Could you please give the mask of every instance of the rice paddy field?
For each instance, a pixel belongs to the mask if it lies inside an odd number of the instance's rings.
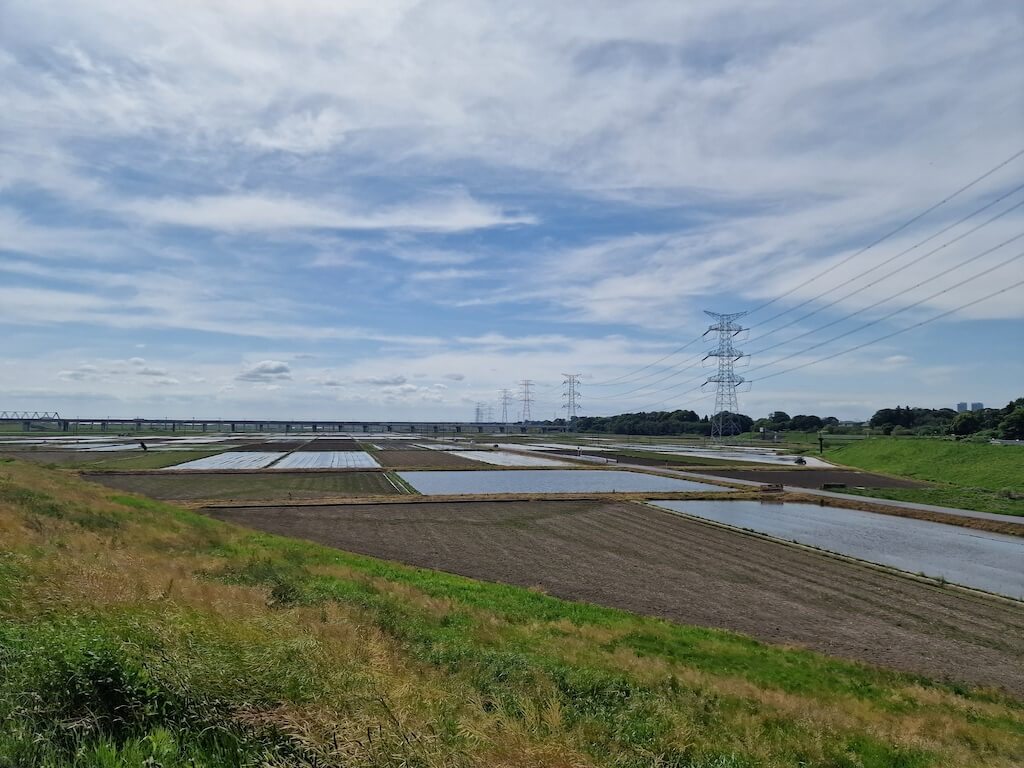
[[[381,482],[388,474],[355,470],[102,473],[84,477],[74,471],[0,459],[0,766],[359,766],[562,766],[718,768],[944,768],[948,766],[1016,767],[1024,761],[1024,682],[1021,677],[1024,616],[1018,603],[914,578],[625,501],[435,502],[395,491],[353,504],[225,504],[202,513],[94,482],[232,483],[231,496],[302,475],[312,482]],[[521,472],[589,474],[588,470],[504,469],[495,476]]]
[[[816,504],[777,531],[768,523],[785,505],[759,505],[758,489],[728,487],[733,478],[816,486],[843,478],[913,486],[914,481],[831,467],[801,468],[757,461],[755,452],[714,453],[606,441],[589,443],[590,465],[563,442],[254,434],[134,440],[39,441],[0,445],[0,512],[7,511],[3,541],[27,541],[16,562],[33,562],[50,590],[57,571],[86,574],[79,596],[109,578],[116,600],[89,596],[91,615],[108,628],[114,672],[160,678],[159,656],[201,642],[182,616],[204,611],[206,653],[240,656],[240,646],[217,652],[240,616],[232,604],[250,605],[261,640],[269,699],[231,702],[217,728],[286,750],[272,758],[240,763],[225,753],[198,765],[521,765],[533,749],[537,765],[819,766],[823,768],[971,765],[1015,766],[1024,761],[1024,603],[955,586],[960,583],[1019,597],[984,580],[997,571],[1013,582],[1018,532],[1001,538],[958,526],[948,535],[971,550],[972,575],[920,566],[920,553],[964,559],[951,544],[931,541],[946,526]],[[179,700],[234,701],[258,675],[256,658],[231,683],[161,678]],[[52,730],[77,754],[94,747],[97,732],[113,750],[127,749],[121,736],[102,730],[121,716],[100,715],[82,734]],[[45,618],[15,637],[0,632],[0,664],[41,646],[33,626],[63,637]],[[187,717],[153,726],[171,733],[177,756],[199,749]],[[75,559],[68,542],[87,540],[121,564],[100,575],[105,560]],[[135,763],[154,757],[152,734],[142,716]],[[715,475],[686,476],[661,465],[695,466],[715,464]],[[0,617],[10,607],[4,556],[0,561]],[[36,749],[0,736],[0,764],[17,750]],[[138,621],[160,629],[158,639],[133,634]],[[17,597],[25,615],[44,597]],[[169,574],[165,585],[143,587],[154,572]],[[843,550],[844,536],[875,550]],[[188,656],[174,668],[197,670],[198,659]],[[88,658],[93,640],[68,652]],[[42,721],[16,721],[38,736]],[[985,550],[989,538],[1013,554]],[[366,657],[368,637],[384,644]],[[719,704],[694,703],[695,690]],[[922,527],[900,540],[906,522]],[[289,762],[306,749],[316,760]],[[68,664],[59,654],[40,664]],[[378,687],[358,688],[370,674]],[[354,732],[372,720],[370,736]],[[722,513],[700,516],[709,503]]]

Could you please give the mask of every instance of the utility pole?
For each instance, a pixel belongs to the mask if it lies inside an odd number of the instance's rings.
[[[527,426],[532,417],[531,408],[533,400],[531,390],[534,383],[532,380],[525,379],[519,383],[521,387],[520,400],[522,404],[522,425]]]
[[[727,314],[704,311],[715,321],[704,334],[717,333],[717,346],[704,357],[705,361],[710,357],[717,357],[717,373],[708,378],[705,384],[716,383],[715,411],[711,421],[711,440],[718,440],[740,433],[740,428],[736,415],[738,410],[737,387],[746,380],[735,372],[734,367],[736,362],[742,358],[745,354],[735,348],[733,342],[736,336],[746,329],[740,326],[736,321],[747,313],[745,312]]]
[[[502,413],[502,421],[504,432],[507,435],[509,431],[509,416],[510,412],[509,407],[512,400],[512,394],[510,390],[506,388],[500,390]]]
[[[572,374],[562,373],[564,380],[563,384],[565,388],[563,393],[563,397],[567,401],[562,407],[567,410],[567,414],[568,426],[571,426],[577,417],[577,411],[579,407],[578,400],[580,395],[578,390],[581,374]]]

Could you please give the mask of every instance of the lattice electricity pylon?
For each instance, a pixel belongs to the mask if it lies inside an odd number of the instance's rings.
[[[562,397],[567,401],[562,407],[567,410],[568,423],[571,425],[577,418],[577,411],[579,408],[578,399],[580,395],[578,388],[582,374],[569,374],[563,373],[565,390]]]
[[[521,390],[520,398],[522,405],[522,425],[528,425],[532,418],[531,412],[533,400],[531,389],[534,383],[532,380],[526,379],[520,382]]]
[[[717,333],[717,347],[706,355],[704,361],[713,356],[717,358],[717,373],[708,378],[705,384],[716,384],[715,410],[711,423],[711,439],[717,440],[740,433],[741,429],[737,418],[738,408],[737,388],[746,380],[735,372],[734,368],[737,361],[744,357],[744,353],[735,348],[733,341],[738,334],[746,330],[735,322],[747,312],[725,314],[705,311],[715,321],[704,334]]]
[[[500,390],[502,413],[502,422],[505,432],[508,433],[509,423],[510,406],[512,399],[512,393],[508,388]]]

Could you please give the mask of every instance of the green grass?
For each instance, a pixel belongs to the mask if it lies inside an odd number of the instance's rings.
[[[899,475],[924,480],[992,490],[1007,488],[1024,492],[1024,451],[1017,446],[1004,446],[928,438],[908,439],[874,438],[857,442],[828,451],[828,457],[843,464],[867,470]]]
[[[0,467],[0,723],[0,766],[358,766],[581,765],[616,766],[869,768],[1013,765],[1024,741],[1024,704],[994,693],[953,687],[798,650],[774,647],[731,633],[673,624],[587,604],[567,602],[534,591],[405,566],[229,526],[168,504],[110,492],[57,470],[11,463]]]
[[[827,458],[842,464],[865,470],[897,475],[934,483],[934,487],[918,489],[880,489],[860,493],[878,497],[1003,514],[1024,515],[1024,450],[1017,446],[1002,446],[941,439],[871,438],[828,451]]]
[[[282,470],[247,474],[180,474],[171,472],[154,475],[96,475],[91,478],[112,488],[138,493],[158,499],[175,500],[261,500],[288,499],[303,500],[347,496],[362,496],[399,493],[384,473],[379,471],[318,473],[286,472]]]
[[[130,470],[159,469],[210,456],[223,452],[223,450],[182,450],[180,451],[151,451],[147,452],[135,451],[128,455],[110,454],[91,454],[85,453],[89,458],[75,464],[62,466],[101,470]]]
[[[996,514],[1024,516],[1024,494],[1013,496],[983,489],[937,486],[928,488],[912,489],[868,489],[844,488],[841,492],[852,494],[893,500],[963,509]]]

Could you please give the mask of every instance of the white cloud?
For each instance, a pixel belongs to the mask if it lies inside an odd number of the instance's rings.
[[[237,375],[234,380],[247,382],[266,383],[291,379],[291,370],[289,365],[283,361],[265,360],[253,365]]]
[[[447,195],[403,205],[357,209],[348,201],[324,199],[316,201],[262,194],[202,195],[194,198],[162,198],[154,200],[136,200],[122,204],[124,211],[151,223],[176,225],[234,232],[259,232],[295,229],[318,229],[453,232],[503,226],[535,223],[530,215],[506,213],[493,206],[481,203],[463,194]]]
[[[393,387],[397,386],[406,385],[407,379],[405,376],[399,374],[397,375],[370,377],[363,377],[355,379],[356,383],[367,384],[375,386]]]

